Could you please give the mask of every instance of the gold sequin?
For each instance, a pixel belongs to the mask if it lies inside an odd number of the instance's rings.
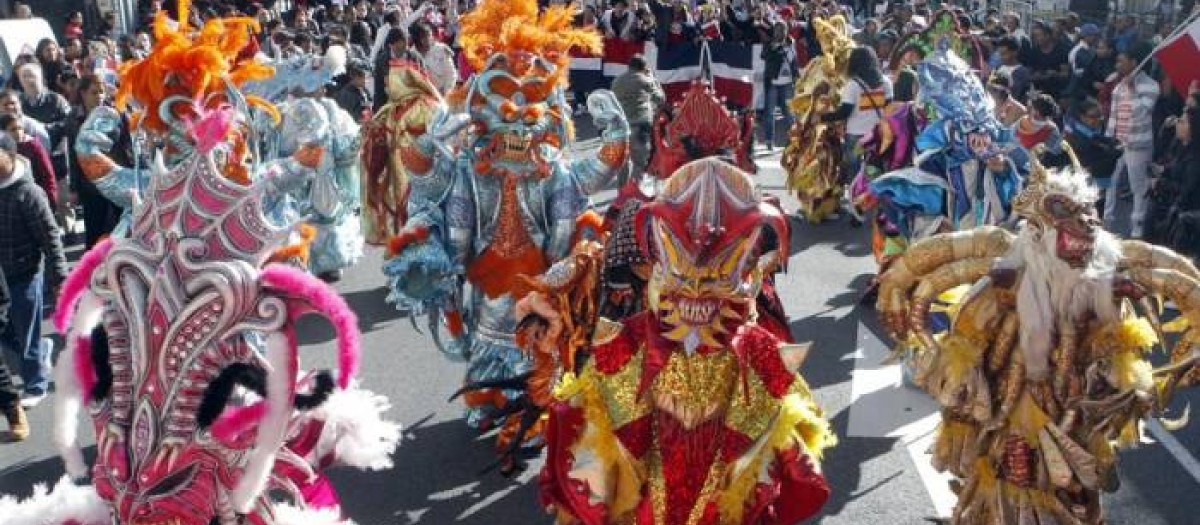
[[[627,364],[617,373],[609,375],[597,374],[597,381],[598,388],[603,397],[609,413],[613,428],[619,428],[649,413],[650,409],[648,403],[638,398],[637,391],[642,369],[643,353],[640,351],[635,353]]]
[[[709,354],[696,354],[688,356],[680,352],[672,353],[667,364],[655,379],[652,390],[656,407],[675,416],[688,430],[722,412],[737,381],[738,363],[732,352],[723,351]]]

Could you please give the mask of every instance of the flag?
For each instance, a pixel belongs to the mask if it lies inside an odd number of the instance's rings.
[[[630,59],[637,54],[644,54],[646,46],[645,42],[630,42],[623,39],[615,38],[604,40],[603,65],[603,72],[605,77],[614,78],[627,70]]]
[[[655,74],[665,93],[668,104],[673,104],[681,100],[684,93],[693,82],[701,78],[702,70],[701,66],[702,44],[690,43],[682,43],[670,45],[658,50],[656,59],[653,63],[655,67]]]
[[[1177,92],[1186,94],[1193,82],[1200,81],[1200,34],[1200,18],[1193,18],[1187,26],[1178,31],[1170,38],[1160,44],[1155,53],[1155,57],[1163,70],[1170,79]]]
[[[711,60],[711,72],[713,79],[713,87],[718,96],[725,98],[729,104],[743,108],[752,108],[754,103],[754,88],[755,84],[754,63],[754,47],[738,43],[716,42],[708,42]]]
[[[568,78],[571,90],[575,93],[589,93],[595,90],[609,88],[609,82],[603,75],[602,58],[598,56],[592,56],[576,48],[572,48],[570,53],[572,58],[570,64]]]

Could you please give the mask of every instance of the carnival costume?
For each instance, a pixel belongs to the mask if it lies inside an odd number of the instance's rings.
[[[358,211],[361,205],[358,159],[360,142],[358,125],[352,116],[323,94],[325,88],[333,79],[332,72],[340,68],[345,56],[331,52],[323,56],[303,55],[291,58],[265,62],[276,71],[269,79],[248,83],[245,91],[275,104],[283,122],[270,122],[271,116],[260,112],[257,124],[260,130],[259,155],[266,160],[287,159],[303,148],[319,147],[325,154],[314,167],[313,175],[306,183],[294,188],[280,204],[304,219],[304,224],[312,229],[307,270],[319,276],[329,276],[355,264],[363,252],[363,238]]]
[[[288,172],[258,170],[241,154],[254,138],[246,104],[274,111],[267,103],[244,97],[237,87],[245,81],[270,75],[271,70],[239,54],[258,27],[253,19],[210,19],[203,28],[189,28],[186,3],[181,2],[180,23],[174,24],[161,12],[155,22],[156,45],[148,57],[123,69],[117,107],[131,100],[140,108],[139,126],[163,138],[174,162],[149,174],[139,202],[132,204],[128,235],[104,240],[86,254],[64,284],[53,321],[68,343],[54,369],[57,388],[54,438],[72,478],[90,477],[93,486],[78,486],[65,478],[51,493],[39,492],[27,501],[0,500],[0,515],[6,525],[47,524],[299,525],[344,523],[336,494],[320,470],[341,464],[373,469],[386,468],[399,437],[399,426],[379,419],[387,399],[354,387],[359,337],[354,314],[337,293],[305,273],[285,265],[263,265],[292,229],[292,221],[277,221],[270,205]],[[328,317],[337,331],[338,372],[304,373],[299,366],[295,320],[309,311]],[[77,418],[86,409],[97,435],[97,455],[90,469],[76,443]],[[295,160],[311,169],[325,152],[313,145]]]
[[[979,79],[957,53],[952,50],[948,40],[942,40],[937,50],[915,66],[921,89],[917,103],[927,123],[914,140],[917,153],[914,165],[886,173],[869,182],[870,194],[879,201],[884,228],[893,234],[892,242],[901,246],[933,234],[1002,223],[1012,218],[1012,201],[1021,188],[1021,176],[1028,168],[1028,153],[1013,141],[1012,131],[1003,127],[995,116],[992,101]]]
[[[756,173],[757,167],[752,157],[754,129],[752,112],[747,112],[739,117],[730,112],[706,82],[694,82],[670,111],[663,110],[658,116],[653,129],[654,150],[647,171],[661,179],[666,179],[685,163],[702,157],[723,153],[735,158],[738,167],[749,173]]]
[[[894,338],[914,353],[915,382],[942,403],[942,423],[932,451],[934,467],[959,478],[958,501],[952,519],[957,524],[1102,524],[1101,493],[1114,491],[1119,480],[1115,468],[1118,447],[1138,444],[1143,416],[1160,415],[1176,388],[1197,380],[1194,326],[1200,318],[1200,275],[1190,261],[1168,250],[1138,241],[1122,241],[1100,228],[1094,208],[1096,192],[1080,169],[1049,173],[1036,164],[1029,182],[1013,204],[1023,221],[1016,234],[992,226],[939,235],[913,245],[882,278],[878,307],[881,318]],[[1154,371],[1147,355],[1160,342],[1157,307],[1150,303],[1153,295],[1174,301],[1182,313],[1179,323],[1186,330],[1173,352],[1173,364]],[[953,324],[939,334],[931,327],[928,313],[944,291],[970,286],[948,309]]]
[[[578,313],[591,311],[574,293],[564,306],[561,291],[585,276],[590,265],[572,261],[541,279],[542,289],[523,300],[519,308],[546,320],[546,333],[530,346],[540,361],[557,361],[563,373],[554,391],[546,433],[548,453],[541,480],[542,502],[555,510],[560,523],[666,525],[793,524],[816,513],[830,493],[816,463],[833,438],[803,379],[796,373],[808,348],[787,344],[756,322],[756,298],[762,275],[773,272],[787,249],[785,217],[776,206],[763,202],[749,175],[720,160],[711,158],[688,163],[669,179],[656,199],[640,208],[636,222],[637,240],[652,267],[648,291],[648,309],[618,322],[599,317],[591,330]],[[777,248],[765,254],[760,249],[766,237],[781,239]],[[585,353],[565,352],[583,342]]]
[[[789,134],[789,142],[780,161],[788,175],[787,186],[795,191],[800,202],[800,212],[808,222],[818,223],[837,210],[845,182],[842,177],[844,132],[840,123],[820,122],[820,115],[836,110],[841,104],[840,92],[847,79],[847,63],[855,42],[848,36],[845,19],[839,15],[825,19],[815,17],[812,21],[822,53],[808,64],[795,85],[795,96],[788,104],[796,120]]]
[[[573,139],[564,90],[572,47],[599,53],[601,39],[594,31],[571,28],[573,13],[567,6],[553,6],[540,13],[536,0],[487,0],[462,18],[460,41],[476,74],[449,98],[463,113],[453,113],[443,104],[430,113],[422,109],[406,128],[412,138],[397,153],[410,177],[407,225],[388,247],[393,255],[383,269],[391,279],[394,301],[416,313],[428,312],[438,347],[453,357],[469,359],[468,387],[519,381],[531,364],[514,342],[513,292],[521,275],[538,275],[570,252],[577,217],[590,206],[588,196],[607,186],[627,161],[629,127],[612,92],[594,91],[588,99],[589,111],[601,132],[602,145],[596,155],[572,161],[565,154]],[[468,393],[469,423],[485,427],[498,418],[496,410],[520,392],[489,389]],[[437,333],[443,320],[454,339],[444,344]]]
[[[363,227],[367,243],[380,246],[400,234],[407,217],[407,204],[409,188],[409,175],[400,155],[401,151],[413,147],[416,137],[428,131],[424,126],[444,104],[441,96],[429,78],[417,65],[400,60],[391,62],[386,85],[388,101],[362,128],[363,145],[361,153],[363,206],[362,211]]]

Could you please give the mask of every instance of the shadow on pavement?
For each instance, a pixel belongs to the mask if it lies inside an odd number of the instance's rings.
[[[343,506],[357,523],[406,525],[415,524],[439,525],[453,523],[498,525],[503,524],[535,525],[552,523],[537,502],[535,479],[542,461],[531,462],[527,470],[515,479],[507,479],[494,472],[480,474],[480,470],[495,460],[491,439],[481,438],[478,431],[468,428],[461,419],[430,423],[431,415],[405,426],[405,439],[394,455],[395,468],[387,471],[366,473],[343,469],[332,472],[331,476],[343,499]]]
[[[342,296],[357,316],[359,329],[362,334],[367,334],[376,330],[384,323],[405,317],[407,314],[398,310],[391,304],[384,301],[389,292],[386,285],[374,288],[352,292],[344,292]],[[311,315],[305,315],[297,323],[297,337],[301,345],[316,344],[332,341],[336,335],[331,325],[317,316]]]
[[[23,460],[0,470],[0,495],[11,496],[22,498],[29,497],[35,484],[54,485],[65,473],[63,462],[57,455],[36,461]],[[83,449],[86,464],[91,465],[95,458],[95,446]],[[29,439],[50,439],[44,432],[42,435],[35,434]],[[15,444],[0,444],[0,447],[7,446],[20,446]],[[85,428],[82,432],[90,432]],[[1,524],[4,517],[0,517]]]

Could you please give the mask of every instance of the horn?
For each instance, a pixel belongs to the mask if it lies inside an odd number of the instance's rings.
[[[938,235],[918,242],[894,262],[881,277],[877,310],[892,336],[899,341],[903,341],[908,333],[909,308],[908,297],[913,288],[922,277],[949,263],[966,259],[979,259],[989,261],[1008,252],[1015,238],[1013,234],[997,227],[988,226],[968,231]]]

